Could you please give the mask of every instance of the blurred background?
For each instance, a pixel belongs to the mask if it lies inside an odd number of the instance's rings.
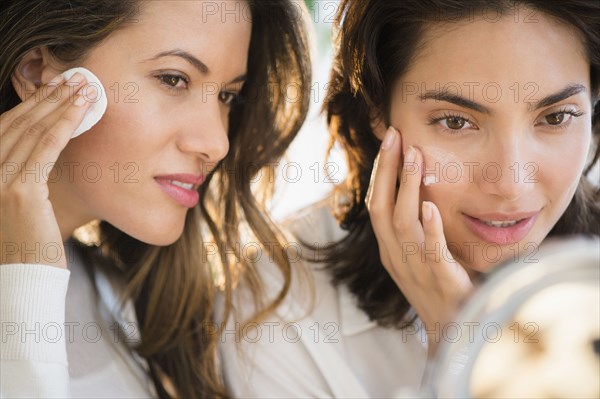
[[[325,159],[329,139],[324,116],[320,112],[328,80],[332,54],[332,26],[339,1],[335,0],[305,0],[309,13],[308,18],[312,22],[314,50],[312,54],[313,74],[313,83],[311,87],[311,107],[305,124],[288,151],[287,157],[282,159],[276,172],[276,190],[271,209],[274,219],[279,220],[286,218],[295,212],[326,196],[334,185],[342,181],[346,173],[345,162],[340,152],[334,149],[330,157]]]

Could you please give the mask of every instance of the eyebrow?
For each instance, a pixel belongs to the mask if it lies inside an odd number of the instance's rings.
[[[530,111],[536,110],[542,108],[552,105],[570,97],[580,93],[586,91],[585,85],[577,84],[571,84],[562,90],[556,93],[548,95],[540,100],[533,107],[533,103],[530,103],[529,106]]]
[[[438,101],[443,101],[447,102],[482,113],[491,114],[491,110],[473,101],[459,95],[451,93],[447,91],[429,91],[424,94],[420,95],[419,97],[421,101],[425,101],[431,99]]]
[[[429,91],[419,97],[423,102],[430,99],[447,102],[482,113],[490,114],[493,112],[488,108],[475,102],[459,95],[444,91]],[[533,101],[528,103],[529,112],[552,105],[577,94],[587,91],[584,85],[578,84],[571,84],[560,91],[547,96],[538,101]]]
[[[207,75],[210,74],[210,70],[207,65],[197,58],[188,52],[176,49],[162,52],[144,61],[144,62],[149,61],[155,60],[164,57],[173,56],[182,58],[189,63],[203,75]],[[242,82],[246,80],[246,75],[242,74],[232,80],[230,83],[235,83]]]

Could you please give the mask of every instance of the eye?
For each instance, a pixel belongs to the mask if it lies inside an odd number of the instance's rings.
[[[469,129],[477,129],[477,126],[473,123],[467,118],[459,115],[449,114],[445,114],[438,117],[432,117],[428,120],[430,125],[440,124],[446,131],[455,132],[461,131]]]
[[[555,113],[545,116],[544,118],[547,123],[551,125],[559,125],[564,121],[566,113]]]
[[[223,103],[225,105],[230,106],[238,100],[239,96],[239,94],[235,92],[225,91],[221,91],[218,96],[219,96],[219,101]]]
[[[187,88],[189,81],[183,76],[175,74],[162,74],[155,77],[165,86],[171,90],[184,90]]]
[[[541,118],[541,121],[535,125],[547,126],[551,128],[561,128],[568,127],[573,119],[583,115],[583,112],[575,110],[570,110],[565,109],[546,115]]]
[[[444,122],[445,122],[446,127],[453,130],[458,130],[463,128],[468,122],[467,120],[461,117],[454,116],[450,116],[450,117],[445,118]]]

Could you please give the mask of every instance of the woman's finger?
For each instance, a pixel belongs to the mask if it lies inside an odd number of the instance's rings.
[[[83,88],[81,78],[74,83],[66,82],[56,91],[57,95],[57,101],[45,101],[38,104],[38,106],[13,121],[10,128],[1,139],[2,140],[1,159],[3,163],[20,164],[27,161],[33,149],[42,136],[58,121],[63,113],[72,106],[75,97],[79,91]]]
[[[425,258],[432,272],[437,278],[441,285],[446,283],[451,285],[450,290],[466,288],[471,285],[469,276],[464,269],[454,258],[451,253],[446,241],[443,229],[443,224],[439,210],[435,204],[425,200],[422,205],[423,225],[425,236]]]
[[[401,242],[409,242],[418,246],[423,242],[423,232],[419,217],[419,200],[422,169],[422,154],[414,147],[410,146],[405,153],[400,182],[400,187],[398,191],[393,217],[393,222],[395,229],[396,235]]]
[[[401,144],[401,137],[398,131],[392,127],[389,127],[385,136],[371,175],[371,179],[366,199],[366,205],[370,215],[372,225],[377,235],[383,239],[386,237],[394,237],[392,228],[391,219],[393,212],[396,193],[397,172],[398,168]]]
[[[85,90],[81,90],[76,96],[73,101],[66,110],[47,132],[45,132],[37,143],[27,163],[37,163],[41,165],[47,165],[56,162],[61,152],[70,140],[72,134],[82,121],[85,114],[91,103],[86,101],[86,97],[96,98],[94,94],[85,95]],[[88,92],[95,89],[91,88]]]
[[[2,163],[3,184],[5,183],[9,184],[14,179],[20,179],[20,183],[27,183],[29,177],[29,180],[38,183],[47,181],[49,172],[45,174],[42,172],[51,170],[59,155],[70,139],[73,132],[81,122],[89,105],[82,93],[80,92],[72,102],[67,103],[65,111],[60,115],[58,120],[49,128],[45,131],[40,131],[38,137],[27,137],[27,145],[22,145],[16,144],[14,153],[19,152],[22,157],[29,150],[29,154],[20,162],[7,161]],[[23,175],[23,170],[31,172],[31,177],[27,174]],[[11,175],[13,179],[9,178]]]
[[[27,114],[29,112],[42,102],[47,101],[57,101],[53,98],[57,98],[56,90],[60,88],[64,81],[62,74],[60,74],[50,80],[47,84],[42,86],[32,95],[10,110],[0,115],[0,137],[8,130],[12,123],[18,116]]]

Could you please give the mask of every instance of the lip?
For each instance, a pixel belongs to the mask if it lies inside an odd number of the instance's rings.
[[[178,174],[162,175],[154,177],[155,181],[158,183],[162,190],[179,204],[188,208],[193,208],[199,203],[199,194],[197,191],[198,187],[204,182],[205,178],[203,175],[199,175],[183,173]],[[193,185],[192,189],[188,189],[175,185],[170,182],[175,180],[187,184],[191,184]]]
[[[490,243],[501,245],[507,245],[517,243],[526,237],[533,227],[539,215],[540,211],[533,212],[517,212],[508,214],[500,213],[485,213],[474,215],[464,214],[466,224],[473,233],[481,239]],[[515,220],[520,220],[515,225],[508,227],[498,227],[490,226],[482,222],[482,220],[506,221]]]

